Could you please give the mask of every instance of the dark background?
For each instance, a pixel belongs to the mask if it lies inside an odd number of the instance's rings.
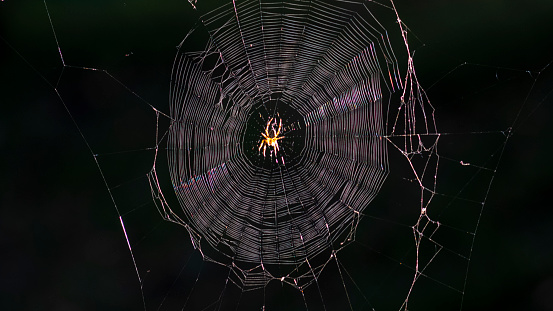
[[[192,296],[186,291],[200,270],[204,281],[219,273],[215,269],[203,268],[197,252],[193,252],[187,232],[183,228],[163,222],[152,203],[145,175],[150,168],[156,118],[148,103],[167,112],[169,78],[176,47],[193,24],[194,13],[187,1],[46,1],[66,66],[64,68],[43,1],[0,1],[0,148],[1,152],[0,239],[0,308],[6,310],[128,310],[143,309],[139,283],[113,203],[91,153],[96,154],[131,239],[145,288],[148,310],[157,309],[158,299],[182,287],[183,296],[201,297],[221,293],[200,282]],[[500,132],[513,128],[496,173],[468,183],[485,190],[491,175],[494,179],[489,193],[470,194],[486,203],[479,218],[479,210],[466,212],[473,225],[480,219],[468,272],[462,310],[553,310],[553,216],[550,197],[552,182],[551,139],[553,68],[542,69],[553,60],[553,2],[544,0],[524,1],[397,1],[396,6],[403,21],[410,27],[410,47],[415,50],[415,64],[419,80],[435,106],[439,132],[468,134],[444,140],[444,156],[452,149],[455,160],[482,161],[494,169],[499,154],[492,151],[505,140]],[[413,309],[460,309],[459,295],[427,295]],[[444,175],[444,184],[463,185],[461,174]],[[176,285],[163,280],[173,279],[176,272],[184,281]],[[352,264],[350,273],[354,275],[364,270]],[[110,154],[122,150],[134,150],[123,154]],[[496,134],[470,134],[490,131]]]

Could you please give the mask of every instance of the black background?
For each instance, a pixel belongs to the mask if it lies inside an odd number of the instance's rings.
[[[148,170],[149,147],[155,142],[155,116],[147,103],[166,111],[170,72],[177,45],[193,24],[194,13],[187,1],[46,1],[66,65],[80,68],[63,67],[43,1],[0,1],[0,108],[1,191],[0,202],[0,307],[4,309],[44,310],[143,309],[140,288],[116,211],[86,141],[96,153],[111,185],[124,185],[113,190],[115,198],[132,202],[116,202],[121,214],[128,217],[127,233],[137,241],[133,249],[141,253],[139,269],[154,271],[140,274],[151,284],[157,284],[153,263],[173,268],[166,271],[179,271],[192,247],[186,230],[163,223],[153,207],[142,173]],[[411,48],[416,50],[415,63],[419,79],[437,110],[438,129],[442,132],[464,133],[513,129],[487,198],[476,235],[462,308],[466,310],[553,310],[553,218],[550,195],[552,187],[551,132],[553,68],[542,69],[553,60],[553,3],[545,0],[521,1],[398,1],[396,5],[402,19],[409,27]],[[484,143],[472,143],[461,138],[453,143],[464,144],[458,151],[473,155],[490,154]],[[435,296],[432,305],[457,310],[461,304],[444,296]],[[193,254],[183,279],[194,279],[201,263]],[[111,151],[142,149],[122,158],[104,156]],[[145,297],[161,296],[172,290],[169,284]],[[147,208],[136,211],[125,208],[148,203]],[[156,303],[148,301],[148,309],[157,309]],[[107,70],[119,83],[100,70]]]

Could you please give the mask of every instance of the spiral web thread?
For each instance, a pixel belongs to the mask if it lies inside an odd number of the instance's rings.
[[[403,307],[407,308],[408,295],[425,267],[420,267],[418,251],[425,232],[437,230],[439,224],[428,217],[426,209],[434,194],[437,166],[436,145],[439,137],[435,128],[433,110],[417,82],[411,56],[405,74],[401,74],[386,29],[372,12],[383,11],[402,25],[393,8],[375,2],[267,1],[232,1],[202,15],[199,24],[181,43],[174,65],[170,99],[171,103],[168,154],[173,185],[187,220],[180,219],[166,202],[157,181],[155,166],[150,176],[154,196],[158,201],[158,208],[164,219],[184,225],[204,259],[229,267],[229,280],[243,290],[262,288],[272,279],[287,283],[301,290],[315,282],[326,266],[335,260],[339,268],[337,252],[355,239],[355,234],[364,210],[375,197],[389,172],[387,153],[388,144],[401,153],[408,162],[421,193],[420,215],[413,229],[416,251],[415,275]],[[273,168],[256,167],[245,157],[240,140],[253,106],[259,102],[269,116],[275,116],[267,104],[272,101],[290,107],[303,115],[306,145],[293,156],[288,153],[295,147],[286,145],[287,136],[292,135],[299,125],[285,125],[282,152],[270,160],[277,164]],[[287,273],[278,275],[268,266],[291,266]],[[216,259],[204,252],[205,246],[215,249]],[[433,242],[436,248],[428,264],[441,249],[440,244]],[[405,34],[400,26],[405,48],[409,51]],[[263,129],[265,118],[254,121]],[[392,101],[393,94],[399,94],[399,104]]]

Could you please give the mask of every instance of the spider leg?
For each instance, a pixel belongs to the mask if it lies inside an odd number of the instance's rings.
[[[266,138],[268,138],[269,135],[269,131],[268,133],[270,123],[273,119],[271,118],[268,122],[265,129],[266,136],[267,134]]]
[[[277,137],[280,133],[282,125],[282,119],[280,119],[279,124],[278,131],[276,133],[275,137]]]

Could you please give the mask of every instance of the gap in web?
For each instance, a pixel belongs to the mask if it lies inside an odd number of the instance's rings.
[[[271,275],[261,263],[236,266],[233,260],[203,248],[206,238],[192,227],[173,192],[167,156],[172,150],[166,146],[172,124],[170,106],[157,99],[170,92],[144,76],[147,72],[157,75],[169,85],[170,65],[160,70],[140,66],[144,60],[135,55],[156,55],[150,51],[124,53],[119,64],[97,59],[98,65],[88,67],[84,52],[64,47],[63,33],[69,29],[57,24],[55,15],[64,10],[46,3],[63,70],[53,87],[70,113],[96,161],[120,220],[140,288],[139,298],[145,309],[226,310],[259,309],[276,310],[292,306],[302,310],[334,310],[346,306],[351,309],[404,309],[448,302],[462,308],[474,240],[491,185],[505,147],[527,99],[519,98],[516,106],[509,108],[500,126],[492,128],[470,116],[470,122],[458,121],[448,109],[440,116],[440,106],[436,104],[436,126],[434,111],[424,92],[418,86],[414,70],[405,70],[407,59],[398,58],[400,84],[408,85],[405,105],[401,104],[402,91],[397,91],[384,101],[382,114],[390,168],[385,183],[368,205],[360,213],[352,213],[350,226],[342,228],[336,239],[344,241],[346,245],[332,244],[330,255],[289,265],[277,264]],[[483,81],[466,91],[468,100],[460,96],[446,101],[453,104],[486,100],[487,96],[497,98],[494,89],[516,81],[531,93],[533,84],[538,82],[540,71],[529,72],[462,62],[437,78],[431,89],[454,87],[457,79],[463,80],[480,75]],[[256,170],[262,176],[273,174],[282,181],[266,187],[266,194],[290,191],[284,182],[287,166],[279,163],[276,168]],[[255,71],[247,64],[242,67],[208,72],[213,76],[221,76],[220,86],[229,86],[223,81],[242,71]],[[239,33],[243,27],[241,14],[255,7],[230,3],[221,11],[237,15]],[[205,59],[221,50],[220,42],[210,42],[206,54],[191,54],[192,59]],[[189,188],[203,174],[181,165]],[[398,36],[400,45],[391,44],[398,56],[415,48],[406,46]],[[379,9],[393,13],[389,31],[399,32],[392,9],[376,3]],[[308,14],[291,21],[306,28],[311,21]],[[483,120],[499,110],[491,104],[482,109]],[[223,32],[229,23],[214,24],[212,33]],[[317,6],[308,4],[304,12],[319,12]],[[344,12],[332,7],[329,14],[338,16]],[[214,18],[196,27],[205,27],[208,22],[221,22]],[[436,293],[445,298],[440,303],[435,300]],[[78,84],[87,86],[83,90],[74,88]],[[208,166],[219,171],[225,169],[220,166]],[[266,117],[256,122],[263,127]],[[192,149],[201,143],[192,140]],[[229,104],[222,101],[223,112]],[[236,89],[244,91],[245,86],[238,85]],[[244,51],[250,47],[243,41]],[[185,157],[189,162],[198,159]]]

